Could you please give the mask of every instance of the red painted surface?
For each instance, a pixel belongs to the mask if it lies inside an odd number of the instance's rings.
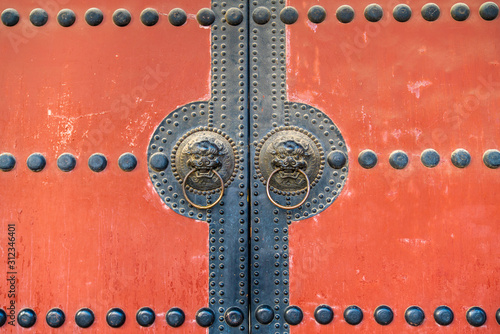
[[[350,170],[346,187],[333,205],[319,216],[293,224],[290,233],[291,273],[291,303],[300,306],[305,312],[304,322],[292,329],[292,333],[378,333],[440,333],[499,332],[494,313],[499,307],[500,250],[497,246],[500,237],[498,195],[500,183],[499,170],[488,169],[481,160],[486,149],[500,148],[499,111],[500,103],[499,32],[498,21],[488,22],[480,18],[478,10],[482,2],[468,2],[472,14],[466,22],[453,21],[449,13],[453,1],[439,2],[441,17],[435,22],[424,21],[419,12],[425,1],[411,1],[413,15],[409,22],[399,23],[392,18],[394,3],[378,2],[384,9],[384,22],[370,23],[363,16],[363,9],[371,2],[349,1],[357,15],[352,23],[342,25],[334,16],[340,3],[293,0],[288,2],[297,8],[301,16],[296,24],[289,27],[288,99],[308,103],[326,112],[341,130],[349,148]],[[489,316],[485,326],[475,329],[466,322],[465,313],[470,306],[481,306]],[[449,327],[439,327],[431,315],[438,305],[448,305],[455,312],[455,320]],[[320,304],[329,304],[334,308],[335,318],[332,324],[323,327],[314,322],[313,311]],[[419,305],[427,315],[424,324],[417,328],[407,325],[404,319],[405,309],[412,305]],[[389,305],[395,312],[394,322],[386,327],[378,325],[373,318],[374,309],[381,304]],[[345,307],[357,304],[365,313],[363,323],[354,327],[344,322],[342,314]],[[451,165],[450,154],[457,148],[467,149],[473,158],[470,166],[462,170]],[[378,154],[379,164],[371,170],[362,169],[356,159],[363,149],[372,149]],[[407,168],[397,171],[388,164],[389,153],[399,149],[408,153],[410,162]],[[307,21],[307,9],[316,3],[324,6],[328,13],[326,21],[316,26]],[[433,147],[441,156],[441,163],[434,169],[425,168],[420,161],[421,151]]]

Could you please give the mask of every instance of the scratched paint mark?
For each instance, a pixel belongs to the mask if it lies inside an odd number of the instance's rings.
[[[307,21],[307,24],[312,31],[316,32],[318,25],[313,23],[309,21]]]
[[[421,80],[419,81],[413,82],[409,82],[407,85],[408,89],[410,93],[415,95],[418,100],[420,97],[420,88],[428,86],[432,84],[432,82],[425,80]]]
[[[413,246],[418,246],[425,245],[430,241],[422,239],[416,239],[402,238],[398,240],[403,244],[407,244]]]

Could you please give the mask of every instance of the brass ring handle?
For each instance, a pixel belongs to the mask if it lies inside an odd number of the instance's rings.
[[[187,180],[192,173],[196,171],[196,169],[192,169],[185,177],[182,183],[182,187],[184,196],[186,200],[187,200],[189,204],[198,209],[209,209],[213,207],[218,204],[221,200],[223,196],[224,192],[224,183],[222,178],[219,173],[218,174],[216,170],[212,170],[219,179],[221,183],[221,185],[220,190],[221,188],[220,194],[218,198],[214,203],[204,206],[198,205],[192,202],[187,195],[186,190],[186,184]]]
[[[308,197],[310,192],[310,182],[308,177],[305,172],[300,169],[296,169],[305,177],[307,183],[306,194],[302,201],[299,203],[295,205],[291,206],[287,206],[281,205],[273,200],[270,194],[270,183],[271,179],[274,175],[276,173],[281,170],[277,167],[270,175],[267,180],[266,187],[266,189],[267,195],[270,201],[276,206],[282,209],[291,210],[299,207],[303,204],[304,204]]]

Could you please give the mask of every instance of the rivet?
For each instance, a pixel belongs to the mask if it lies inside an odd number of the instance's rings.
[[[95,319],[94,314],[90,309],[86,308],[81,308],[75,315],[75,322],[79,327],[83,328],[87,328],[91,326],[94,322]]]
[[[405,318],[406,322],[412,326],[418,326],[422,324],[425,318],[425,315],[423,311],[420,307],[416,306],[411,306],[406,309],[405,314]]]
[[[470,164],[471,158],[470,154],[464,149],[458,149],[451,153],[451,160],[453,164],[454,165],[459,168],[464,168],[468,166]]]
[[[408,156],[404,151],[398,150],[391,153],[389,158],[389,162],[392,167],[396,169],[403,169],[407,166],[409,159],[408,161]]]
[[[199,24],[203,26],[210,26],[215,20],[215,14],[211,9],[207,8],[203,8],[198,11],[196,18]]]
[[[170,11],[168,15],[168,19],[171,24],[175,26],[181,26],[186,23],[187,19],[187,15],[185,11],[180,8],[175,8]]]
[[[452,18],[456,20],[457,21],[464,21],[468,18],[470,14],[470,10],[468,6],[464,3],[456,3],[451,7],[451,11],[450,11]]]
[[[167,312],[166,317],[166,321],[170,326],[175,328],[180,326],[184,323],[185,319],[185,315],[183,311],[179,308],[172,308]]]
[[[131,21],[131,15],[129,11],[123,8],[121,8],[116,10],[113,14],[113,21],[116,25],[120,27],[124,27],[128,25]]]
[[[449,307],[445,306],[438,306],[434,312],[434,318],[436,322],[437,323],[442,326],[446,326],[452,323],[454,319],[454,315],[452,310]]]
[[[421,14],[424,19],[428,21],[434,21],[438,19],[440,15],[440,9],[438,5],[434,3],[428,3],[423,6],[421,10]]]
[[[378,160],[376,153],[371,150],[368,149],[361,152],[360,153],[358,157],[358,161],[360,165],[364,168],[368,169],[372,168],[377,164]]]
[[[346,308],[343,315],[346,322],[351,325],[358,325],[363,319],[363,313],[361,309],[357,306],[353,305]]]
[[[103,19],[103,13],[100,9],[96,8],[91,8],[86,11],[85,15],[85,19],[87,23],[91,26],[97,26],[102,23]]]
[[[500,167],[500,151],[498,150],[490,149],[485,152],[483,156],[483,161],[486,166],[493,169]]]
[[[95,153],[90,156],[88,160],[88,165],[90,169],[94,172],[100,172],[102,171],[106,168],[107,164],[107,160],[105,156],[103,154],[99,153]]]
[[[151,308],[147,307],[142,307],[144,308],[139,309],[136,314],[136,320],[139,325],[143,327],[148,327],[152,325],[154,323],[155,319],[155,314],[154,312]]]
[[[24,328],[29,328],[33,326],[36,322],[37,316],[36,318],[36,314],[32,309],[26,308],[21,310],[20,310],[17,317],[17,321],[20,326]]]
[[[2,12],[1,17],[2,23],[6,26],[12,26],[16,25],[19,21],[20,17],[18,11],[12,8],[7,8]]]
[[[326,325],[332,322],[334,318],[334,313],[331,307],[327,305],[320,305],[315,309],[314,313],[314,317],[315,319],[319,324]]]
[[[493,2],[485,2],[480,6],[479,11],[480,16],[485,20],[489,21],[493,20],[498,17],[499,12],[499,8],[497,4]]]
[[[479,327],[483,325],[486,321],[487,317],[485,311],[479,307],[472,307],[467,311],[466,316],[467,322],[471,325],[475,327]]]
[[[495,316],[496,318],[497,323],[500,324],[500,307],[496,312]]]
[[[1,327],[6,323],[7,317],[6,312],[2,309],[0,309],[0,327]]]
[[[58,13],[57,18],[57,20],[59,24],[63,27],[68,27],[72,26],[75,22],[76,20],[76,16],[74,12],[72,10],[68,9],[63,9]]]
[[[339,169],[345,166],[347,159],[344,153],[339,151],[333,151],[328,155],[327,160],[328,163],[332,168]]]
[[[154,26],[159,20],[159,15],[158,11],[152,8],[146,8],[141,12],[140,17],[142,23],[146,26]]]
[[[15,157],[12,154],[8,153],[4,153],[0,154],[0,169],[5,172],[12,170],[15,167],[16,161]]]
[[[46,24],[48,20],[48,15],[46,11],[40,8],[37,8],[32,10],[29,16],[31,23],[35,26],[42,26]]]
[[[46,315],[46,321],[49,326],[53,328],[58,328],[62,326],[64,324],[65,320],[65,315],[64,313],[61,309],[57,308],[52,308],[54,309],[49,310]]]
[[[243,14],[241,10],[233,7],[228,10],[225,15],[225,18],[228,24],[235,26],[239,25],[243,20]]]
[[[162,171],[166,169],[168,165],[168,157],[163,153],[158,152],[153,154],[150,158],[149,163],[152,169],[159,172]]]
[[[323,22],[326,18],[326,11],[322,6],[316,5],[310,8],[308,12],[308,19],[313,23],[319,24],[319,23]]]
[[[383,10],[381,6],[377,4],[371,4],[367,6],[366,7],[364,11],[364,15],[367,20],[371,22],[376,22],[380,20],[383,16]]]
[[[110,327],[117,328],[121,327],[125,322],[126,318],[126,316],[124,312],[119,308],[112,308],[107,312],[106,317],[106,321]]]
[[[299,307],[295,306],[290,306],[288,307],[287,307],[284,313],[284,318],[287,323],[291,325],[297,325],[302,321],[303,317],[303,313],[301,309]]]
[[[393,312],[391,308],[385,305],[381,305],[376,308],[374,312],[374,317],[377,323],[381,325],[386,325],[390,324],[393,320],[394,316]]]
[[[274,312],[272,308],[270,306],[266,305],[261,305],[256,309],[255,313],[255,317],[259,323],[267,325],[267,324],[271,323],[274,317]],[[258,291],[257,289],[256,292]]]
[[[411,8],[408,5],[404,4],[400,4],[396,6],[395,5],[393,12],[393,16],[396,21],[401,22],[406,22],[411,18],[412,12]]]
[[[337,19],[342,23],[347,23],[351,22],[354,18],[355,14],[354,10],[351,6],[347,5],[342,5],[337,9],[336,14]]]
[[[200,327],[207,327],[211,326],[214,322],[215,320],[215,316],[213,311],[209,308],[201,308],[196,314],[196,321]]]
[[[432,149],[427,149],[422,152],[421,157],[421,161],[424,166],[430,168],[436,167],[439,164],[440,160],[440,156],[437,151],[436,151]]]
[[[255,9],[252,14],[253,19],[257,24],[262,25],[268,23],[271,18],[271,12],[266,7],[260,6]]]
[[[76,164],[76,159],[72,154],[68,153],[62,153],[57,160],[57,165],[60,170],[64,172],[69,172],[73,170],[75,168]]]
[[[227,324],[232,327],[237,327],[242,324],[244,319],[244,315],[242,311],[239,308],[235,307],[231,307],[227,309],[227,310],[224,317]]]
[[[291,24],[295,23],[298,19],[299,15],[298,11],[293,7],[289,6],[285,6],[280,12],[280,19],[283,23],[287,24]]]
[[[137,160],[135,156],[131,153],[123,153],[119,158],[118,163],[120,168],[124,171],[129,172],[135,169],[137,165]]]

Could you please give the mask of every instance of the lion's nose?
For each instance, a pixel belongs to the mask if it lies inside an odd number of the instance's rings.
[[[295,162],[293,158],[291,157],[287,157],[285,160],[285,165],[291,166],[295,165]]]

